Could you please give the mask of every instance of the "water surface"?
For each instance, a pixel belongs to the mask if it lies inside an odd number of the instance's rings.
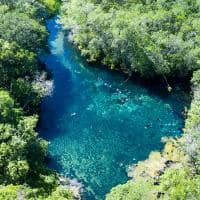
[[[86,199],[104,199],[104,195],[115,185],[126,182],[128,178],[126,171],[128,165],[147,158],[150,151],[162,149],[163,145],[160,140],[164,136],[175,136],[180,134],[183,124],[181,113],[184,103],[182,96],[182,91],[177,89],[170,95],[163,95],[158,91],[158,87],[147,87],[135,81],[126,81],[127,78],[117,73],[113,73],[101,67],[95,67],[88,64],[65,38],[60,26],[53,19],[48,22],[47,26],[50,32],[49,40],[50,54],[43,57],[43,59],[49,69],[53,72],[54,88],[52,95],[43,99],[41,117],[39,130],[43,137],[50,141],[49,152],[51,159],[50,166],[57,170],[64,175],[74,177],[85,184],[87,195]]]

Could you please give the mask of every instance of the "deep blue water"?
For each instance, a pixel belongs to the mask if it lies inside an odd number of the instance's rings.
[[[150,151],[162,149],[163,145],[160,140],[164,136],[175,136],[180,134],[183,124],[183,119],[181,115],[184,103],[183,92],[177,88],[169,95],[163,95],[157,87],[147,87],[137,81],[126,81],[126,78],[118,73],[109,71],[101,67],[95,67],[86,63],[85,59],[81,57],[78,51],[67,40],[59,25],[53,20],[48,21],[47,26],[50,33],[49,40],[50,54],[42,57],[44,61],[53,74],[54,86],[53,94],[43,99],[41,109],[41,117],[39,127],[40,134],[45,138],[50,141],[49,152],[51,159],[50,166],[57,170],[62,174],[76,178],[85,184],[87,199],[104,199],[104,195],[115,185],[126,182],[128,178],[126,171],[128,165],[147,158]]]

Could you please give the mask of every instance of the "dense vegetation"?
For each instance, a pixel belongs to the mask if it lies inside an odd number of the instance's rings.
[[[124,185],[120,185],[112,189],[110,193],[106,195],[106,200],[137,200],[154,199],[193,200],[200,199],[200,132],[199,128],[200,122],[200,18],[200,0],[176,0],[172,1],[168,0],[125,0],[121,1],[115,0],[70,0],[63,3],[61,21],[65,29],[69,31],[69,38],[75,43],[82,53],[90,62],[101,62],[113,69],[120,69],[130,75],[135,72],[145,77],[161,76],[166,80],[167,77],[185,77],[193,73],[191,82],[193,95],[191,106],[188,112],[182,137],[174,139],[172,138],[165,139],[166,144],[163,152],[152,152],[147,160],[141,162],[130,168],[129,175],[134,178]]]
[[[71,29],[71,38],[81,51],[83,55],[87,57],[89,61],[100,61],[111,68],[121,69],[128,73],[137,72],[144,76],[149,77],[156,75],[181,76],[185,76],[190,72],[200,67],[199,58],[200,60],[200,48],[199,50],[200,40],[199,36],[200,30],[200,23],[199,19],[200,3],[198,0],[183,0],[179,1],[159,0],[156,1],[152,0],[126,0],[122,1],[114,0],[69,0],[62,7],[62,17],[61,21],[64,25],[64,29]]]
[[[35,130],[38,118],[37,114],[41,98],[46,92],[40,81],[39,85],[37,79],[42,76],[42,69],[37,57],[46,47],[48,34],[44,25],[44,20],[57,9],[54,5],[59,5],[53,0],[36,1],[18,0],[0,0],[0,185],[0,199],[4,200],[25,199],[73,199],[71,192],[59,186],[57,174],[46,167],[45,163],[47,152],[47,142],[39,137]],[[46,80],[42,80],[44,84]]]
[[[193,99],[187,115],[183,136],[176,139],[166,139],[166,144],[163,152],[152,152],[147,160],[140,162],[129,170],[129,175],[134,178],[125,184],[112,189],[111,193],[106,196],[107,200],[116,200],[125,199],[129,200],[152,199],[195,200],[200,198],[200,136],[199,132],[200,116],[200,0],[194,0],[148,0],[70,0],[63,3],[61,21],[66,29],[71,30],[70,38],[90,61],[101,62],[113,69],[120,69],[130,75],[134,72],[146,77],[161,76],[177,76],[184,77],[193,72],[192,83]],[[48,34],[43,23],[47,17],[58,9],[60,2],[55,0],[0,0],[0,185],[0,199],[60,199],[73,199],[72,194],[68,191],[59,186],[57,174],[46,167],[45,162],[47,151],[47,142],[39,137],[35,130],[38,118],[39,103],[46,90],[36,81],[41,75],[42,69],[38,60],[38,56],[46,47]]]

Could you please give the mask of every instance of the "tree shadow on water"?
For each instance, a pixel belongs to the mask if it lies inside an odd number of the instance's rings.
[[[63,115],[67,113],[70,107],[70,106],[73,102],[73,95],[71,94],[72,88],[72,81],[70,71],[66,68],[59,62],[57,57],[53,55],[48,55],[45,59],[45,64],[47,68],[48,69],[52,71],[53,77],[53,91],[51,95],[43,98],[42,102],[41,103],[41,111],[39,123],[38,128],[39,133],[46,139],[50,140],[54,138],[55,137],[57,137],[60,132],[58,125],[57,127],[59,121],[63,116]]]

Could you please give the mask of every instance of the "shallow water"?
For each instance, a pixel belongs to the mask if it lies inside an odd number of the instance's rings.
[[[162,95],[157,87],[147,87],[137,81],[126,81],[126,78],[117,73],[113,73],[101,67],[95,67],[88,64],[65,38],[60,26],[56,24],[55,19],[48,21],[47,26],[50,32],[49,43],[51,54],[43,56],[43,60],[49,69],[53,72],[54,88],[52,95],[43,99],[41,110],[41,117],[39,127],[40,134],[45,138],[50,141],[49,152],[51,159],[50,166],[57,170],[62,174],[73,177],[84,183],[86,191],[86,199],[104,199],[105,194],[115,185],[126,182],[128,179],[126,171],[128,165],[135,163],[139,160],[147,158],[150,151],[162,149],[163,145],[160,140],[164,136],[175,136],[180,134],[183,124],[183,119],[181,115],[185,101],[182,96],[183,92],[177,88],[171,95]]]

